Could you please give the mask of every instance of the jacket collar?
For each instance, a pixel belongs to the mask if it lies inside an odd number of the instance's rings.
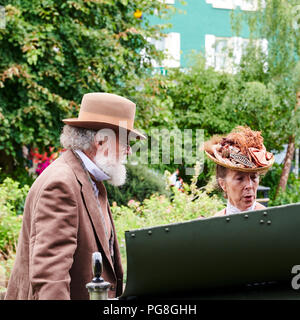
[[[101,181],[110,179],[110,177],[96,166],[94,162],[87,156],[86,157],[85,153],[80,150],[74,150],[81,159],[89,173],[94,177],[96,181]]]

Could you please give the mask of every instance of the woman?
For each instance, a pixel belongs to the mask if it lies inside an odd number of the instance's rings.
[[[217,164],[216,173],[216,178],[219,186],[223,191],[227,200],[227,207],[214,215],[217,216],[222,216],[246,211],[259,210],[264,208],[264,206],[256,202],[256,195],[259,182],[259,178],[260,174],[265,173],[272,165],[274,161],[274,155],[267,151],[263,143],[263,138],[260,132],[252,130],[248,127],[239,126],[226,136],[213,136],[210,140],[205,143],[205,151],[208,157]]]

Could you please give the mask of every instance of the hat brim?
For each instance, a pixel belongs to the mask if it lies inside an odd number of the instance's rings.
[[[91,121],[81,121],[75,118],[70,118],[72,119],[63,119],[62,121],[66,124],[72,126],[88,129],[95,130],[106,129],[104,128],[112,129],[118,132],[120,128],[126,130],[131,139],[137,139],[144,140],[148,138],[137,130],[133,129],[130,129],[120,126],[105,122]]]
[[[246,168],[238,167],[229,165],[226,163],[220,161],[214,157],[206,151],[205,152],[208,157],[209,158],[217,164],[222,166],[236,171],[249,172],[266,172],[273,164],[275,160],[274,155],[272,157],[269,161],[270,161],[269,165],[264,167]]]

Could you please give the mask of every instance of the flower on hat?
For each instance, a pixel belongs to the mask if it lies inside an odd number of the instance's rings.
[[[226,136],[215,135],[210,140],[205,143],[204,149],[209,154],[211,159],[223,166],[233,168],[240,168],[253,169],[267,167],[271,166],[274,160],[273,154],[267,151],[263,143],[263,138],[260,131],[254,131],[250,128],[246,126],[239,126],[234,129]]]

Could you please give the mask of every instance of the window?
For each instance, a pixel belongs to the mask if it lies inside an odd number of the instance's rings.
[[[159,0],[159,1],[164,3],[167,4],[175,4],[175,0]]]
[[[159,65],[156,61],[152,61],[152,65],[157,68],[161,67],[170,68],[180,67],[180,33],[172,32],[168,34],[163,38],[159,40],[157,40],[149,39],[150,42],[155,45],[156,49],[164,52],[166,56],[166,58],[162,61],[162,65]]]
[[[216,38],[215,43],[215,48],[214,65],[217,71],[218,70],[228,70],[226,69],[233,67],[231,66],[231,62],[230,55],[234,54],[231,52],[227,52],[227,47],[230,50],[232,46],[231,39],[229,38]]]
[[[236,66],[240,63],[243,53],[245,49],[249,43],[249,39],[238,37],[217,37],[213,35],[206,35],[205,40],[205,50],[206,62],[207,66],[212,66],[218,71],[224,71],[230,73],[236,72]],[[263,39],[257,39],[256,42],[256,46],[260,46],[267,55],[267,40]]]
[[[211,4],[213,8],[224,9],[236,9],[237,6],[239,6],[241,10],[250,11],[254,11],[258,9],[258,0],[206,0],[207,3]],[[264,5],[264,0],[263,3],[262,5]]]
[[[234,9],[235,7],[235,3],[234,5],[235,0],[206,0],[206,2],[212,4],[213,9],[214,8],[225,9]]]
[[[173,32],[168,34],[168,35],[165,39],[165,52],[167,56],[167,57],[163,62],[164,66],[169,68],[180,67],[180,33]]]
[[[235,0],[237,6],[238,5],[239,5],[241,10],[250,11],[256,11],[258,8],[258,4],[257,0]]]

